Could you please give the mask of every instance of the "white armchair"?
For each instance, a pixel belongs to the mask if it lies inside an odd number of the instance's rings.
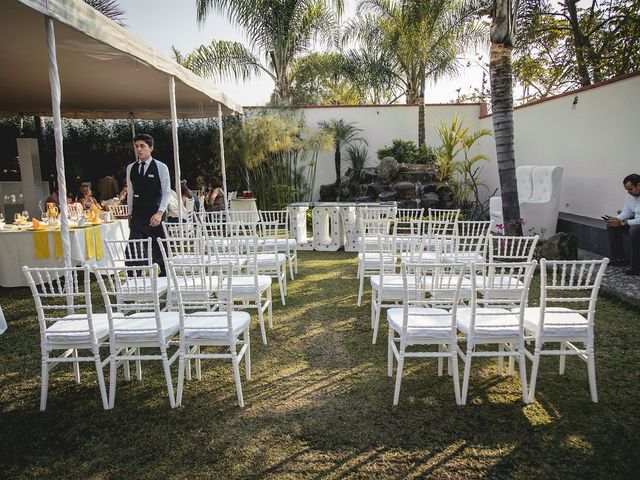
[[[559,210],[563,167],[555,166],[521,166],[516,169],[516,175],[521,217],[525,220],[523,228],[525,234],[532,232],[546,238],[555,234]],[[494,226],[503,224],[502,205],[501,197],[497,196],[490,199],[490,216]]]

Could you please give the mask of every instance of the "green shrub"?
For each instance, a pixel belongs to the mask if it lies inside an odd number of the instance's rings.
[[[412,141],[408,140],[394,139],[391,147],[387,146],[377,151],[377,155],[379,159],[390,156],[396,159],[399,163],[420,164],[434,164],[436,160],[437,150],[429,145],[424,144],[419,147]]]

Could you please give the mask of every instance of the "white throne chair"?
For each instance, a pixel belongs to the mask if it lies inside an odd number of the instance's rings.
[[[521,217],[524,219],[523,234],[538,234],[542,238],[547,238],[555,234],[558,219],[563,168],[558,166],[521,166],[516,168],[516,175]],[[494,226],[503,224],[502,205],[501,197],[497,196],[490,199],[490,216]]]

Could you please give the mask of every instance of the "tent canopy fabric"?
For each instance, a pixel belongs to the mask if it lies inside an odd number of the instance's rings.
[[[104,118],[171,119],[169,96],[169,77],[175,76],[177,117],[182,118],[201,118],[218,116],[218,103],[224,115],[242,111],[242,107],[206,81],[150,47],[136,36],[90,7],[81,0],[1,0],[0,5],[0,91],[0,116],[13,116],[17,113],[35,115],[51,115],[51,101],[48,71],[47,43],[44,18],[51,17],[54,21],[60,81],[62,91],[61,104],[62,116],[69,118]]]

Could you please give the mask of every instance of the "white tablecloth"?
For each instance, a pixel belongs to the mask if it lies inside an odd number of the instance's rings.
[[[49,243],[50,259],[36,259],[34,250],[33,231],[0,231],[0,287],[15,287],[28,285],[21,269],[23,266],[38,267],[54,267],[62,265],[62,260],[55,257],[55,252],[53,236],[53,232],[49,232]],[[118,220],[112,223],[99,225],[103,247],[103,257],[99,260],[92,259],[88,261],[100,265],[107,265],[109,259],[104,240],[127,239],[129,235],[128,220]],[[86,263],[85,229],[71,229],[70,233],[71,257],[74,264],[80,265]]]

